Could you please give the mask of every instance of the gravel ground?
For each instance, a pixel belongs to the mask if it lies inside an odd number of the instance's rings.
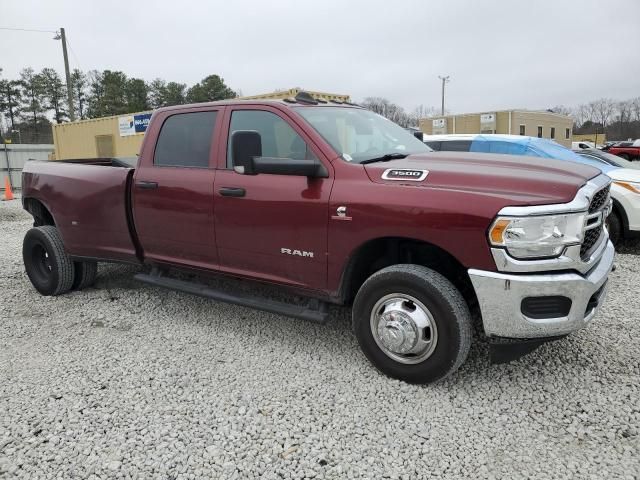
[[[490,366],[486,346],[477,341],[463,369],[439,384],[424,387],[408,385],[382,376],[364,359],[350,330],[347,309],[337,309],[330,324],[321,326],[137,284],[131,278],[134,267],[101,265],[97,287],[55,298],[37,295],[22,270],[21,242],[31,220],[20,211],[19,201],[0,203],[0,477],[39,478],[407,478],[640,478],[640,304],[637,299],[640,278],[640,258],[633,248],[618,256],[606,305],[593,325],[564,340],[548,344],[514,364]]]

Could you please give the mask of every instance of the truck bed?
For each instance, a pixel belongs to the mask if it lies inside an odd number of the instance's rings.
[[[135,167],[123,159],[109,158],[57,161],[30,161],[26,163],[23,172],[23,203],[39,202],[52,214],[55,224],[60,231],[68,254],[74,257],[109,259],[115,261],[137,262],[134,230],[131,213],[131,184]]]

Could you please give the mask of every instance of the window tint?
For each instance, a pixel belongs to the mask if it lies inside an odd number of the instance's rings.
[[[296,159],[301,160],[315,158],[305,142],[293,129],[290,125],[277,115],[271,112],[254,110],[237,110],[232,113],[229,135],[227,163],[229,167],[233,167],[233,161],[231,147],[231,137],[234,132],[246,130],[257,131],[261,136],[263,157]]]
[[[555,127],[551,127],[550,132],[550,138],[553,139],[555,138]]]
[[[543,128],[542,126],[538,126],[538,135],[537,133],[538,138],[542,138],[543,134]]]
[[[168,117],[162,127],[158,139],[154,156],[154,164],[161,166],[178,166],[207,168],[209,164],[209,155],[217,112],[213,111],[178,114]]]
[[[519,134],[523,136],[526,134],[526,130],[525,125],[520,125],[519,128]]]
[[[424,143],[427,145],[435,151],[440,151],[441,149],[441,143],[443,142],[437,141],[429,141]]]
[[[441,151],[469,152],[471,145],[471,141],[457,140],[455,141],[443,141],[441,145]]]

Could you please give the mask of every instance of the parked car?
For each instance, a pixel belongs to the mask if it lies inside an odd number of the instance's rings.
[[[638,160],[640,157],[640,139],[630,142],[618,142],[603,149],[604,151],[613,155],[616,155],[627,160]]]
[[[573,150],[582,149],[592,149],[596,148],[596,146],[593,142],[583,141],[576,141],[578,142],[573,141],[571,149]]]
[[[466,135],[432,135],[426,137],[426,144],[440,151],[459,151],[500,153],[533,157],[552,158],[590,165],[599,169],[615,180],[611,189],[611,196],[613,200],[612,214],[606,220],[611,240],[616,246],[623,239],[640,235],[640,196],[636,190],[640,190],[637,182],[640,182],[640,172],[635,168],[627,168],[628,161],[595,149],[582,149],[574,152],[550,140],[533,137],[510,135],[468,134]],[[599,155],[609,161],[593,156]],[[615,165],[611,158],[618,160]],[[616,164],[626,164],[621,168]]]
[[[34,227],[27,232],[23,245],[24,265],[34,288],[44,295],[56,295],[91,285],[96,275],[96,262],[129,262],[146,268],[135,278],[150,284],[321,323],[329,318],[328,303],[351,305],[355,336],[368,359],[385,374],[414,383],[434,382],[456,371],[468,356],[472,333],[471,310],[478,311],[486,334],[503,360],[516,357],[547,341],[581,329],[593,319],[604,298],[608,275],[613,266],[614,250],[603,224],[610,207],[610,179],[594,167],[550,160],[525,165],[515,157],[467,153],[435,153],[404,129],[376,114],[356,106],[316,101],[306,93],[293,99],[244,101],[235,100],[163,108],[153,113],[135,169],[109,158],[27,163],[23,171],[23,206],[34,217]],[[307,303],[270,300],[244,293],[223,290],[172,275],[181,270],[231,275],[289,288],[309,298]]]
[[[577,154],[614,167],[640,170],[640,163],[627,160],[619,156],[608,153],[599,149],[582,149],[578,150],[572,150]]]
[[[636,160],[640,159],[640,140],[637,140],[633,142],[620,142],[607,148],[607,152],[621,157],[627,160]]]
[[[611,191],[613,206],[612,212],[607,219],[607,225],[611,239],[614,245],[624,238],[631,238],[640,236],[640,164],[626,160],[621,157],[597,150],[598,149],[588,150],[584,149],[577,152],[582,157],[589,160],[594,167],[601,163],[601,168],[613,180]]]

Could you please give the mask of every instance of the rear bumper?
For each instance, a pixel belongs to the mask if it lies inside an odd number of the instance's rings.
[[[609,274],[612,270],[615,252],[612,243],[608,241],[599,262],[584,276],[577,273],[515,274],[507,274],[470,269],[469,275],[477,296],[481,311],[485,333],[490,337],[524,338],[528,339],[561,336],[583,328],[593,319],[604,299],[606,292],[606,282]],[[571,300],[571,307],[566,315],[541,318],[532,318],[522,313],[522,302],[526,297],[553,297],[562,296]]]

